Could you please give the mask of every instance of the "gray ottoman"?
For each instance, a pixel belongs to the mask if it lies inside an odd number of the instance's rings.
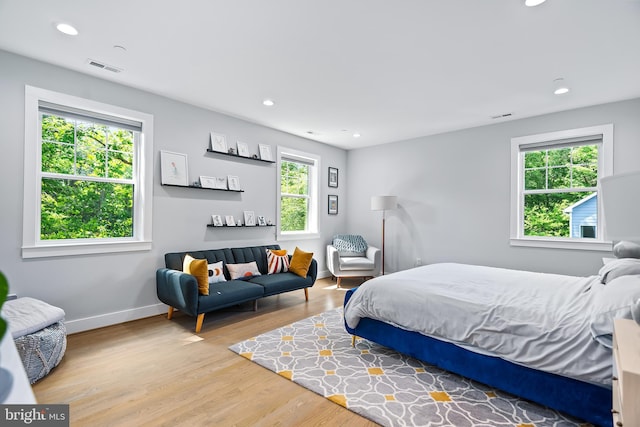
[[[53,368],[59,364],[66,350],[67,341],[66,330],[63,322],[65,313],[62,309],[33,298],[24,297],[13,300],[6,301],[2,308],[2,315],[8,322],[9,328],[31,384],[46,376]]]

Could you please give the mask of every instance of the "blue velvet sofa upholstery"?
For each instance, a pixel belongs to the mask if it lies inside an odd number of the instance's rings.
[[[156,273],[156,283],[158,299],[169,306],[167,319],[171,319],[175,309],[197,317],[195,332],[200,333],[205,313],[250,301],[254,301],[254,310],[257,310],[257,299],[295,290],[303,289],[308,302],[308,288],[314,285],[317,275],[317,262],[313,258],[306,277],[302,277],[290,272],[267,275],[267,260],[266,249],[280,249],[280,245],[266,245],[249,247],[177,252],[165,254],[165,268],[158,269]],[[224,261],[224,273],[227,281],[209,284],[209,295],[199,295],[197,281],[195,277],[182,271],[184,257],[188,254],[197,259],[207,259],[209,264]],[[240,280],[231,280],[226,264],[246,263],[256,261],[260,275]]]

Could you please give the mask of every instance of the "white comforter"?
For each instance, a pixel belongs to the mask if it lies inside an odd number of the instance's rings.
[[[345,321],[351,328],[355,328],[361,318],[366,317],[383,321],[406,330],[416,331],[480,353],[496,356],[521,365],[597,384],[610,386],[612,373],[611,350],[594,339],[591,330],[591,307],[597,287],[601,287],[598,276],[580,277],[539,273],[460,264],[445,263],[425,266],[375,278],[360,286],[345,307]]]

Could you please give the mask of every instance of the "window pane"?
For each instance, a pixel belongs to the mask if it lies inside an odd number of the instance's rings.
[[[572,157],[572,161],[574,165],[593,165],[597,166],[598,158],[598,145],[587,145],[585,146],[579,146],[573,148]]]
[[[308,190],[309,166],[294,162],[283,161],[281,165],[281,193],[286,194],[308,195]]]
[[[42,147],[42,171],[46,172],[68,174],[74,174],[74,148],[73,144],[50,142],[43,142]]]
[[[546,169],[535,169],[531,170],[525,170],[525,190],[546,189]]]
[[[566,148],[548,150],[548,166],[569,166],[571,163],[571,146]]]
[[[42,180],[41,215],[41,240],[59,239],[133,237],[133,185],[71,180],[50,179],[46,178]]]
[[[548,189],[555,189],[570,188],[571,186],[570,167],[555,167],[549,169]]]
[[[124,153],[117,151],[108,151],[108,177],[113,178],[129,179],[133,178],[133,155],[128,153]]]
[[[307,198],[301,198],[281,197],[281,231],[306,231],[308,208]]]
[[[537,168],[546,166],[546,151],[534,151],[530,152],[525,152],[525,168]]]
[[[598,175],[597,170],[597,163],[596,165],[582,166],[578,166],[574,167],[573,172],[573,187],[596,187]]]
[[[110,127],[108,130],[108,137],[109,149],[112,150],[133,154],[134,135],[132,131]]]
[[[74,144],[74,129],[75,121],[56,116],[43,114],[42,117],[42,141],[53,141],[64,142]]]
[[[566,237],[580,237],[579,233],[581,225],[590,225],[597,224],[597,202],[596,198],[585,201],[579,206],[574,206],[571,216],[573,214],[573,233],[570,227],[570,214],[563,211],[568,207],[591,196],[593,192],[572,192],[570,193],[540,194],[533,194],[525,195],[524,202],[524,235],[529,236]]]

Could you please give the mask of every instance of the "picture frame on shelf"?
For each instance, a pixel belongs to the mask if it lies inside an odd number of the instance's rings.
[[[214,214],[213,216],[212,214],[212,224],[216,227],[221,227],[224,225],[222,219],[221,215]]]
[[[226,215],[225,217],[225,221],[227,226],[236,226],[235,220],[233,216],[231,215]]]
[[[272,159],[271,146],[266,144],[259,144],[259,158],[262,160],[268,161],[272,161]]]
[[[245,211],[243,212],[244,216],[244,225],[247,226],[255,226],[256,224],[256,220],[254,211]]]
[[[331,215],[337,215],[338,213],[338,195],[328,195],[328,214]]]
[[[226,135],[217,133],[215,132],[211,132],[210,135],[211,150],[218,152],[228,153],[227,141],[226,140]]]
[[[227,180],[228,189],[234,191],[240,191],[239,177],[238,176],[228,175]]]
[[[215,177],[215,188],[218,189],[222,189],[226,190],[228,189],[227,184],[227,178],[225,177]]]
[[[328,170],[328,186],[330,187],[337,188],[338,186],[338,174],[339,172],[337,168],[329,167]]]
[[[199,177],[200,185],[203,188],[215,189],[216,178],[215,177],[201,176]]]
[[[169,151],[161,150],[160,154],[161,156],[161,183],[168,185],[188,186],[188,162],[186,154],[173,152]]]
[[[250,157],[249,148],[247,143],[241,141],[237,141],[237,148],[238,156],[243,157]]]
[[[258,226],[266,226],[267,224],[265,216],[261,215],[257,216],[257,222]]]

